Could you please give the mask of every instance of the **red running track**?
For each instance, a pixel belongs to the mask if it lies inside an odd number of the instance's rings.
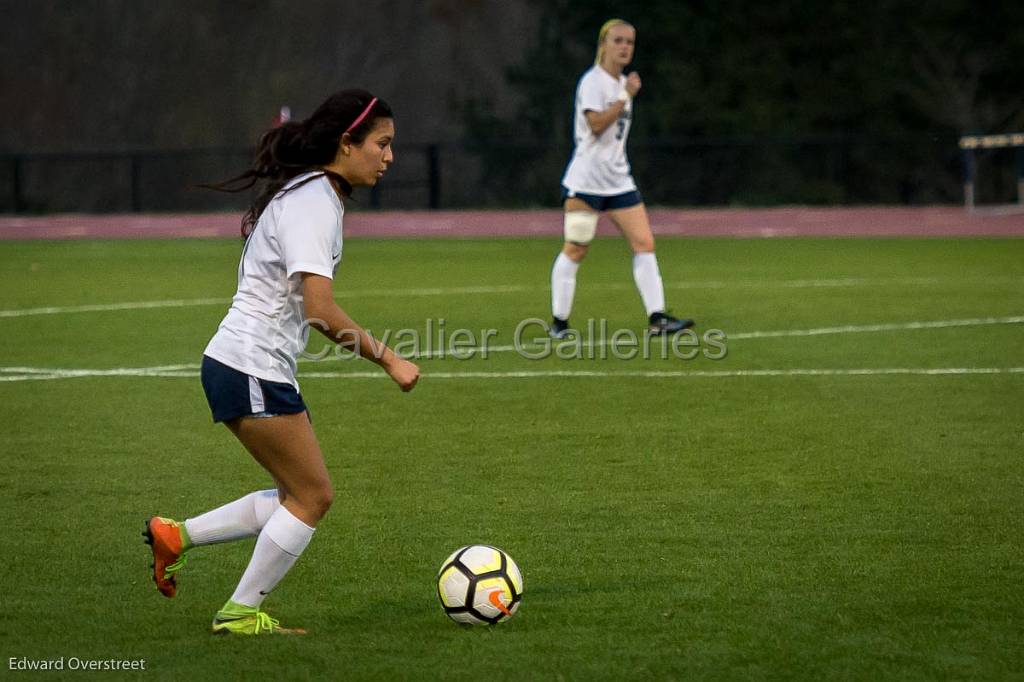
[[[710,209],[649,209],[654,234],[661,236],[758,238],[770,237],[1024,237],[1024,205],[968,212],[960,206],[932,206],[928,207],[857,207],[827,208],[793,207],[757,209],[720,208]],[[561,212],[556,210],[482,211],[418,211],[352,212],[346,216],[344,229],[346,238],[411,238],[434,237],[467,238],[508,237],[539,237],[559,239],[562,231]],[[15,216],[0,217],[0,240],[21,239],[42,239],[239,237],[239,214],[214,213],[210,214],[150,214]],[[618,234],[606,217],[600,223],[599,235]]]

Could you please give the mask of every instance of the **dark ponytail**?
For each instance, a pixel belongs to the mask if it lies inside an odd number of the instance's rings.
[[[389,106],[365,90],[351,89],[338,92],[329,98],[306,120],[285,123],[264,133],[257,144],[255,156],[250,168],[238,176],[222,182],[200,185],[207,188],[228,192],[239,192],[256,187],[254,200],[242,220],[241,229],[243,237],[248,237],[268,204],[292,178],[310,171],[318,170],[321,174],[312,176],[309,180],[326,175],[340,194],[349,196],[353,188],[338,174],[323,168],[335,159],[342,135],[347,133],[354,144],[362,143],[378,118],[392,118],[393,114]],[[288,191],[304,184],[307,180],[292,187]]]

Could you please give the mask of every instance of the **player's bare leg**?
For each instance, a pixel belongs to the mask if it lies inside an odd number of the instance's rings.
[[[566,338],[571,332],[568,321],[575,293],[576,275],[579,265],[587,254],[593,230],[596,225],[598,214],[579,198],[571,197],[565,200],[565,239],[561,251],[553,263],[551,276],[552,322],[549,333],[556,338]]]
[[[583,244],[565,241],[563,245],[562,252],[577,264],[581,263],[589,251],[589,244]],[[593,213],[597,213],[584,201],[576,197],[570,197],[565,200],[564,209],[566,213],[574,211],[583,211]]]
[[[281,506],[275,511],[260,533],[252,558],[232,597],[216,615],[212,628],[215,634],[304,634],[304,630],[284,628],[260,609],[263,600],[286,574],[311,539],[315,526],[330,508],[334,494],[321,451],[306,413],[265,418],[239,418],[226,424],[252,455],[275,479]]]
[[[648,316],[648,329],[653,334],[671,334],[693,326],[693,320],[676,318],[666,313],[664,289],[655,253],[655,242],[645,205],[641,203],[634,206],[609,211],[609,216],[625,237],[633,253],[633,273],[635,282]]]
[[[242,418],[225,423],[257,461],[276,480],[280,503],[305,524],[314,527],[330,508],[333,498],[333,490],[324,459],[307,414],[301,413],[267,418]]]

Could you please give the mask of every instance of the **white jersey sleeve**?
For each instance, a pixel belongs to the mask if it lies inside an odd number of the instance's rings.
[[[580,112],[585,114],[586,111],[600,112],[605,110],[608,106],[605,101],[605,84],[590,71],[579,82],[576,105]]]
[[[285,202],[277,225],[277,238],[280,244],[287,277],[291,277],[296,273],[305,272],[333,279],[335,264],[340,258],[340,246],[337,239],[340,216],[331,203],[322,201]]]

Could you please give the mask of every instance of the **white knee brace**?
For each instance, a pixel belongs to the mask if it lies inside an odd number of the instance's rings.
[[[572,210],[565,212],[564,229],[565,241],[580,245],[587,245],[595,238],[599,216],[597,212],[582,210]]]

